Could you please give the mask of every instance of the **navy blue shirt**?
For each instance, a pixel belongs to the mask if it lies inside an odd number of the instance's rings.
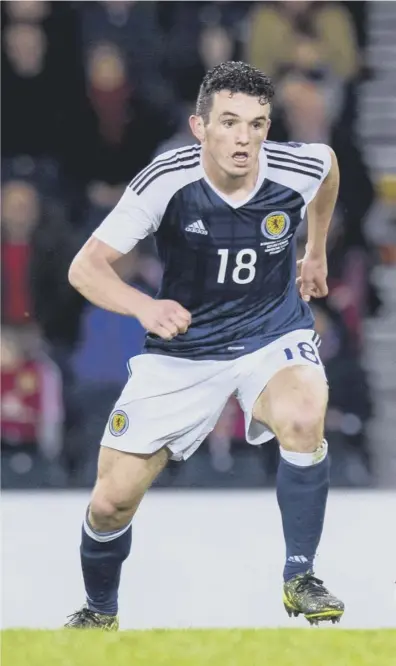
[[[208,181],[201,164],[199,146],[190,146],[161,155],[132,181],[119,203],[93,235],[122,252],[127,252],[142,238],[154,232],[160,259],[164,269],[162,284],[157,298],[176,300],[192,314],[192,323],[187,333],[167,341],[148,332],[145,343],[145,351],[193,359],[232,359],[259,349],[283,335],[296,329],[313,327],[313,317],[309,306],[300,298],[296,285],[296,231],[305,213],[306,207],[313,198],[330,168],[330,152],[324,144],[280,144],[265,141],[260,156],[260,168],[256,187],[247,200],[235,203],[221,193]]]

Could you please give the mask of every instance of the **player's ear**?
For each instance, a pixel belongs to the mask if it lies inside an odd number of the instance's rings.
[[[205,137],[204,122],[202,116],[191,115],[189,119],[189,124],[193,135],[197,138],[199,142],[203,142]]]

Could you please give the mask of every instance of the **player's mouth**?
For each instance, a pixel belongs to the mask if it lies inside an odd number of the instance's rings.
[[[240,166],[244,166],[248,162],[249,156],[248,152],[242,151],[236,151],[232,156],[233,161]]]

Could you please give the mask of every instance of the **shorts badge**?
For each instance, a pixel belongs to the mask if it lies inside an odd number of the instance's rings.
[[[116,437],[120,436],[125,433],[129,426],[129,419],[126,413],[122,410],[116,410],[111,416],[109,422],[109,428],[112,435]]]

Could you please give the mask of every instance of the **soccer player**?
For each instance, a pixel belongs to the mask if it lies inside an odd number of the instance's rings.
[[[129,360],[129,378],[110,416],[101,444],[97,480],[82,527],[81,560],[87,603],[71,617],[66,626],[111,629],[118,628],[118,592],[122,564],[131,551],[132,519],[147,489],[169,460],[188,459],[212,430],[230,395],[236,395],[245,414],[246,440],[258,446],[276,436],[281,447],[276,489],[286,545],[283,598],[288,615],[303,614],[312,624],[324,620],[338,621],[345,607],[314,575],[314,558],[321,537],[329,485],[329,461],[323,433],[328,391],[325,373],[317,350],[318,340],[308,300],[327,295],[326,236],[338,193],[339,174],[335,154],[324,144],[275,143],[267,141],[274,88],[268,76],[243,62],[226,62],[207,73],[200,87],[195,114],[189,120],[198,144],[163,153],[132,180],[121,199],[76,256],[68,273],[71,284],[91,302],[108,310],[137,318],[147,331],[143,353]],[[154,299],[127,285],[116,275],[115,262],[149,234],[154,234],[164,271],[161,289]],[[308,238],[299,278],[296,265],[296,229],[308,211]]]

